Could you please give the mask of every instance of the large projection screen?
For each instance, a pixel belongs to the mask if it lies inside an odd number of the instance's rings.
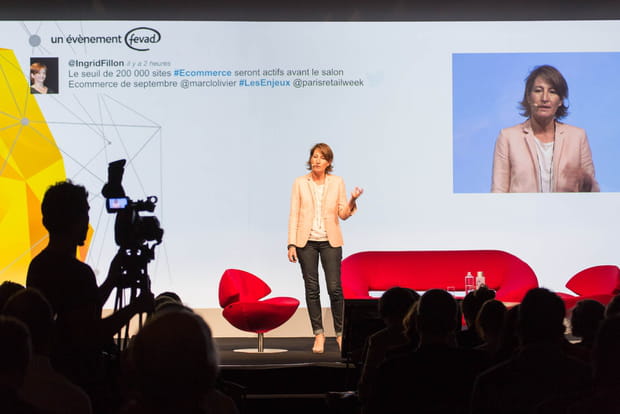
[[[594,264],[618,264],[620,184],[617,162],[620,152],[616,115],[620,92],[620,21],[456,22],[241,22],[157,21],[1,21],[0,36],[0,279],[24,280],[29,259],[46,244],[37,206],[47,186],[65,177],[86,186],[90,193],[91,238],[81,254],[102,283],[114,251],[114,216],[106,212],[100,191],[106,179],[108,161],[128,159],[123,185],[134,201],[155,194],[159,199],[155,213],[166,233],[149,268],[154,293],[173,289],[193,308],[218,308],[218,282],[225,268],[240,268],[256,274],[271,284],[274,294],[304,298],[299,267],[286,261],[286,240],[291,186],[295,177],[305,174],[309,148],[317,142],[328,142],[335,152],[334,173],[343,177],[349,192],[355,185],[365,188],[356,215],[342,224],[345,240],[344,257],[359,251],[386,250],[502,249],[519,257],[533,267],[541,285],[560,292],[571,275]],[[542,64],[554,65],[568,81],[570,113],[564,122],[586,129],[601,193],[552,193],[490,194],[494,142],[500,129],[523,122],[518,109],[527,72]],[[30,66],[34,62],[46,63],[49,95],[30,95]]]

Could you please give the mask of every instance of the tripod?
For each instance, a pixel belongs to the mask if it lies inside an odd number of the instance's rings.
[[[125,300],[124,290],[129,289],[129,303],[135,300],[140,294],[151,293],[151,283],[147,268],[148,262],[154,258],[154,246],[150,248],[146,243],[137,247],[127,248],[120,247],[119,254],[123,255],[121,259],[121,274],[120,281],[116,287],[116,293],[114,305],[114,313],[126,305]],[[124,350],[128,344],[130,329],[130,320],[126,325],[120,329],[117,335],[119,350]],[[140,329],[142,327],[144,314],[140,312],[138,321]]]

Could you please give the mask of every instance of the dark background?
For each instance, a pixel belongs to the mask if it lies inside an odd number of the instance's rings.
[[[1,0],[0,5],[0,19],[9,20],[113,19],[196,20],[251,20],[350,21],[427,21],[431,20],[448,21],[473,20],[565,20],[620,19],[620,0],[538,0],[507,0],[428,0],[420,1],[390,0],[337,0],[333,1],[273,0],[131,0]]]

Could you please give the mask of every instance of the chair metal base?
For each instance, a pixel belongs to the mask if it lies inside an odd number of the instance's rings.
[[[289,351],[284,349],[264,349],[264,333],[258,333],[258,348],[250,348],[236,349],[232,352],[255,353],[280,353]]]
[[[263,350],[259,350],[256,348],[245,348],[241,349],[234,349],[233,352],[248,353],[266,353],[264,354],[271,353],[279,353],[288,352],[288,350],[286,349],[282,349],[264,348]]]

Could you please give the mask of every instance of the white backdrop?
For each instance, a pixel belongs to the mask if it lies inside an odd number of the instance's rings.
[[[289,295],[303,300],[303,287],[298,266],[287,262],[286,243],[290,188],[295,177],[304,174],[308,151],[315,142],[328,142],[335,152],[334,173],[344,177],[348,189],[364,187],[358,213],[343,224],[345,257],[361,250],[501,249],[517,255],[534,269],[542,285],[560,291],[570,276],[589,265],[618,263],[618,194],[453,194],[452,155],[452,53],[619,51],[620,22],[344,23],[67,21],[63,22],[0,22],[1,47],[14,49],[26,77],[32,56],[58,57],[59,94],[36,97],[63,155],[68,178],[85,185],[91,193],[91,222],[96,231],[88,259],[102,281],[115,248],[112,231],[113,217],[104,211],[100,190],[107,177],[107,162],[120,158],[132,159],[123,183],[129,196],[138,200],[154,193],[160,200],[156,212],[166,233],[150,270],[154,293],[174,289],[191,307],[216,308],[218,280],[225,268],[240,268],[259,275],[272,286],[275,295]],[[133,32],[152,41],[139,44],[148,52],[128,48],[125,34]],[[231,71],[231,76],[182,76],[180,71]],[[74,40],[80,36],[120,36],[120,43]],[[82,67],[101,59],[125,62],[123,67]],[[131,86],[99,87],[76,82],[128,81]],[[235,71],[259,69],[260,76],[235,76]],[[206,86],[206,81],[234,82],[234,86]],[[144,88],[134,83],[146,81],[158,82]],[[170,71],[170,76],[155,75],[156,70]],[[33,34],[39,36],[40,44],[32,46]],[[275,80],[292,84],[272,87]],[[163,86],[162,81],[177,82],[176,86]],[[113,71],[107,78],[97,69]],[[262,82],[266,86],[243,86]]]

